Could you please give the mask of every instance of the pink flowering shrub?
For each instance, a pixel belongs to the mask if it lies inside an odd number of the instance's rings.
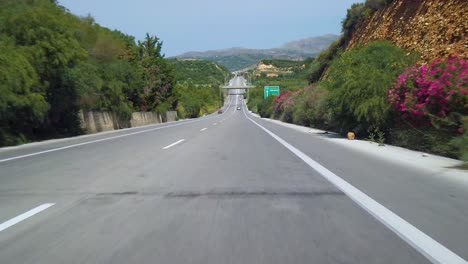
[[[274,103],[273,109],[274,107],[274,114],[275,116],[279,116],[284,110],[285,105],[286,105],[290,104],[291,98],[292,93],[289,91],[282,93],[275,99],[273,105]]]
[[[435,60],[430,66],[424,65],[407,69],[404,73],[400,75],[396,85],[389,91],[388,98],[395,111],[415,126],[432,126],[437,127],[442,124],[461,127],[461,117],[468,115],[468,61],[454,56],[452,56],[445,60]]]
[[[278,97],[275,99],[274,104],[274,117],[286,122],[292,122],[293,120],[293,116],[292,116],[297,102],[299,97],[300,97],[303,92],[303,90],[297,90],[299,91],[292,92],[288,91],[284,93],[283,93]]]

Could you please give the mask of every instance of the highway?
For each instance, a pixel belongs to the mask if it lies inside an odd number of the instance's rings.
[[[248,112],[241,96],[230,95],[222,113],[194,119],[34,144],[0,150],[0,263],[194,263],[199,264],[246,263],[465,263],[468,258],[468,186],[428,175],[413,168],[392,163],[330,143],[320,136],[303,133],[261,119]]]
[[[233,78],[229,81],[229,86],[234,87],[242,87],[247,86],[247,82],[246,79],[242,76],[237,76]]]

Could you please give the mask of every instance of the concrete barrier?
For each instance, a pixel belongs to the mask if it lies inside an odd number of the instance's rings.
[[[159,114],[155,112],[135,112],[133,113],[132,114],[132,118],[130,121],[131,127],[136,127],[151,124],[163,123]]]
[[[166,122],[172,122],[177,120],[177,111],[170,111],[166,112]]]
[[[105,131],[115,130],[123,128],[143,126],[145,125],[162,123],[164,120],[161,115],[155,112],[136,112],[132,113],[132,117],[130,121],[120,120],[115,114],[111,112],[101,111],[86,111],[80,110],[79,115],[82,129],[88,134],[90,134]],[[169,111],[165,113],[165,118],[167,122],[171,122],[176,121],[177,117],[177,111]]]
[[[82,128],[88,133],[94,133],[113,130],[115,129],[114,125],[113,116],[110,112],[85,111],[84,111],[80,111],[79,116],[80,114],[81,124]]]

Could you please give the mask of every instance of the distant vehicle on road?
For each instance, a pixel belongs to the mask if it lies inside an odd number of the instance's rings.
[[[237,110],[241,110],[241,107],[237,107]]]
[[[222,108],[221,110],[220,108],[218,111],[218,114],[222,114],[223,112]]]

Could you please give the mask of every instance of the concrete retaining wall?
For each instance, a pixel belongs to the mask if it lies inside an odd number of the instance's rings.
[[[136,112],[132,113],[132,118],[130,121],[131,127],[136,127],[150,124],[154,124],[161,123],[162,121],[160,115],[154,112]]]
[[[177,112],[175,111],[169,111],[167,112],[166,113],[166,122],[172,122],[177,120]]]
[[[81,121],[82,128],[89,134],[105,131],[115,130],[123,128],[143,126],[145,125],[161,123],[163,122],[163,118],[159,114],[155,112],[134,112],[130,121],[125,121],[119,120],[115,114],[111,112],[95,111],[80,111],[79,114]],[[176,111],[168,111],[165,116],[168,123],[177,120],[177,115]]]
[[[111,113],[107,112],[84,111],[80,111],[80,116],[82,128],[88,133],[94,133],[98,132],[114,130],[114,122]]]

